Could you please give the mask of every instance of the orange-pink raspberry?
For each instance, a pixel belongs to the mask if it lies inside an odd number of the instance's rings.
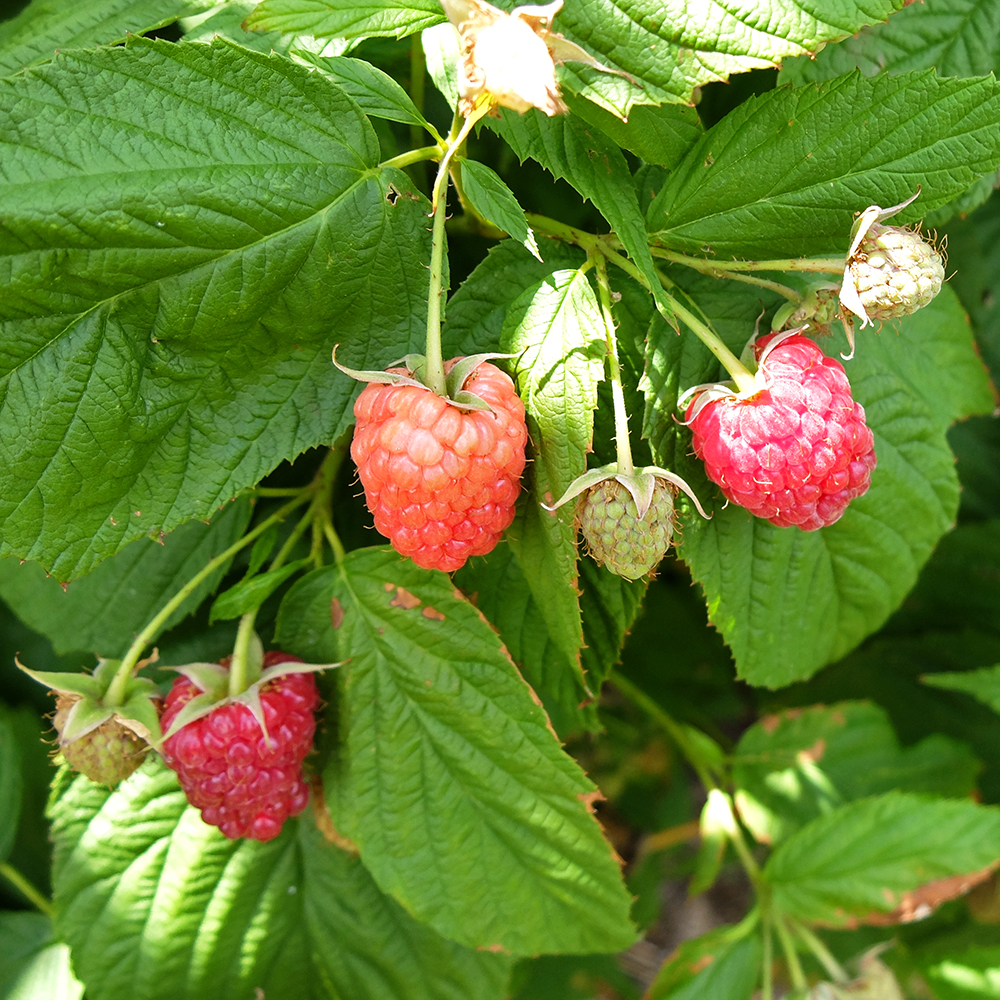
[[[176,773],[189,802],[201,811],[204,822],[218,827],[228,839],[247,838],[266,842],[278,836],[286,819],[305,810],[310,792],[302,777],[302,762],[311,749],[315,726],[314,714],[319,698],[313,674],[286,674],[264,685],[259,693],[268,737],[248,707],[240,702],[225,702],[209,714],[186,725],[164,742],[164,760]],[[165,732],[181,709],[201,692],[186,676],[177,677],[166,699],[161,725]],[[264,667],[299,659],[276,651],[265,655]]]
[[[835,359],[825,356],[815,342],[799,334],[784,339],[764,359],[762,367],[767,387],[749,397],[729,396],[713,400],[698,410],[700,396],[695,396],[687,412],[691,422],[695,454],[703,460],[708,474],[729,500],[780,527],[796,526],[809,532],[832,524],[840,518],[851,500],[867,492],[876,462],[872,432],[866,425],[864,408],[853,400],[845,368]],[[756,343],[757,358],[761,357],[773,335],[768,335]]]
[[[413,386],[370,383],[358,397],[354,409],[357,422],[351,450],[377,530],[390,539],[394,548],[421,566],[451,572],[461,567],[469,557],[491,552],[512,520],[525,460],[526,431],[524,409],[510,377],[491,364],[483,362],[465,382],[464,389],[487,401],[492,410],[462,411],[431,391]],[[447,362],[446,372],[460,359]]]

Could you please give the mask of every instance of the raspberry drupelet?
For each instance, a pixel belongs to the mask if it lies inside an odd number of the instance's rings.
[[[493,549],[512,520],[525,460],[526,430],[523,405],[510,378],[492,364],[481,363],[465,382],[465,389],[488,403],[491,409],[463,411],[430,390],[408,385],[370,383],[358,397],[354,409],[357,422],[351,450],[377,530],[390,539],[394,548],[423,567],[451,572],[461,567],[470,556],[486,554]],[[444,365],[447,373],[459,359],[453,359]],[[392,373],[405,374],[405,369],[389,369]]]
[[[687,410],[696,455],[704,461],[708,476],[720,486],[727,499],[780,527],[796,526],[809,532],[835,523],[842,515],[851,500],[867,492],[876,460],[872,431],[866,426],[864,408],[854,401],[844,367],[835,359],[825,356],[815,342],[799,334],[785,338],[769,352],[765,351],[774,334],[760,338],[755,348],[767,386],[751,396],[729,395],[706,402],[696,395]]]
[[[201,811],[204,822],[218,827],[227,838],[268,841],[278,836],[286,819],[305,810],[310,792],[302,777],[302,762],[311,749],[315,726],[314,714],[319,698],[314,676],[307,673],[292,673],[277,678],[261,688],[260,701],[267,729],[267,738],[250,709],[240,702],[228,702],[186,725],[164,741],[164,760],[176,773],[189,802]],[[203,692],[185,676],[177,677],[168,695],[161,723],[165,733],[181,708]],[[287,662],[302,662],[299,658],[272,651],[265,654],[264,667]]]

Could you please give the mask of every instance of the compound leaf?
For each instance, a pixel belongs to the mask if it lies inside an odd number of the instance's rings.
[[[400,906],[380,892],[359,860],[324,840],[310,812],[288,822],[279,838],[265,845],[249,840],[229,841],[188,806],[173,774],[161,762],[150,760],[114,793],[81,777],[67,787],[52,806],[55,849],[54,880],[58,931],[73,950],[73,964],[93,1000],[118,1000],[140,996],[147,1000],[243,1000],[257,991],[286,1000],[308,1000],[335,995],[367,1000],[458,1000],[471,996],[501,999],[509,963],[502,957],[472,952],[444,939],[408,916]]]
[[[138,633],[168,599],[211,560],[229,548],[244,533],[252,511],[249,500],[244,498],[226,506],[208,525],[198,521],[185,524],[158,540],[140,539],[96,567],[92,572],[64,588],[36,564],[20,564],[14,559],[0,560],[0,594],[25,624],[48,637],[59,654],[85,650],[110,658],[123,656]],[[192,613],[217,586],[229,568],[229,560],[218,567],[171,616],[151,641]]]
[[[210,46],[132,40],[124,47],[65,53],[31,72],[0,81],[0,216],[0,277],[7,287],[0,307],[0,393],[0,518],[4,524],[3,551],[39,562],[63,581],[81,575],[137,537],[204,516],[288,458],[333,439],[348,426],[355,383],[334,371],[329,359],[335,329],[346,365],[378,369],[424,343],[427,244],[426,208],[401,170],[379,169],[377,137],[353,100],[328,81],[278,55],[265,56],[220,40]]]
[[[942,79],[927,71],[868,79],[857,73],[797,89],[783,88],[746,101],[702,137],[668,178],[650,206],[647,221],[652,239],[676,250],[717,256],[776,257],[846,252],[853,216],[872,203],[886,206],[902,202],[920,188],[920,198],[896,218],[899,224],[915,221],[959,195],[1000,163],[1000,86],[994,78]]]
[[[343,658],[343,758],[328,766],[323,779],[335,826],[355,842],[377,882],[417,917],[447,936],[471,946],[501,948],[515,953],[616,951],[635,940],[627,914],[631,902],[613,853],[588,807],[595,788],[561,748],[540,705],[514,667],[493,630],[442,573],[420,569],[390,549],[355,549],[339,566],[317,571],[297,583],[285,598],[278,619],[278,642],[295,655]]]
[[[856,918],[895,910],[905,899],[906,894],[931,881],[979,871],[1000,861],[1000,808],[980,806],[970,801],[937,800],[909,793],[895,792],[846,804],[807,824],[775,850],[764,869],[764,877],[772,884],[774,905],[802,920],[836,926],[850,925]]]

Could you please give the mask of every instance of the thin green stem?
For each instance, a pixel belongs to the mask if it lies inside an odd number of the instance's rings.
[[[773,964],[774,960],[773,949],[773,938],[771,921],[768,915],[765,915],[763,921],[763,945],[762,968],[762,991],[761,1000],[773,1000],[774,995],[773,988]]]
[[[674,314],[689,327],[719,360],[729,373],[740,392],[752,393],[757,389],[753,375],[729,349],[718,335],[667,291],[664,291],[667,301]],[[622,269],[647,289],[651,291],[649,282],[645,275],[628,259],[602,245],[607,259]]]
[[[682,727],[653,699],[618,671],[613,671],[609,679],[627,698],[644,711],[661,726],[693,768],[706,789],[718,788],[718,784],[711,773],[710,764],[701,758]]]
[[[307,490],[298,495],[220,554],[212,559],[171,598],[138,635],[131,645],[121,663],[104,698],[104,703],[110,707],[123,704],[125,688],[145,648],[162,626],[207,577],[253,541],[273,524],[283,521],[288,514],[308,501],[310,494]]]
[[[526,219],[533,230],[538,234],[558,239],[575,244],[590,252],[598,246],[601,237],[583,230],[578,229],[544,216],[526,212]]]
[[[604,321],[612,391],[615,422],[615,438],[618,470],[627,475],[634,473],[634,467],[618,355],[616,334],[611,302],[611,292],[604,255],[594,253],[591,259],[596,259],[596,271],[601,310]]]
[[[425,384],[435,393],[442,396],[446,394],[446,386],[441,344],[441,321],[444,290],[442,286],[444,252],[445,248],[446,192],[449,162],[464,142],[474,124],[487,112],[489,105],[484,104],[467,117],[456,133],[454,124],[449,138],[447,151],[441,160],[432,193],[433,226],[428,296],[427,327],[425,351]]]
[[[441,144],[413,149],[382,162],[379,166],[379,170],[386,167],[396,167],[401,169],[418,162],[440,159],[444,151]]]
[[[773,920],[788,968],[793,987],[797,990],[804,991],[809,987],[797,953],[794,942],[788,929],[785,925],[781,914],[772,910]]]
[[[308,486],[304,487],[275,488],[263,487],[256,487],[254,491],[255,495],[259,497],[273,498],[280,497],[291,497],[301,495],[309,490]]]
[[[707,274],[717,271],[775,271],[843,274],[845,263],[845,257],[816,259],[798,258],[757,261],[745,261],[741,260],[727,261],[692,257],[657,247],[650,247],[653,256],[686,266]]]
[[[52,919],[55,915],[54,907],[51,902],[24,876],[16,868],[4,861],[0,866],[0,874],[18,889],[26,899],[30,902],[41,912]]]
[[[830,951],[822,940],[807,926],[795,919],[789,917],[789,923],[793,931],[813,953],[833,981],[841,984],[849,982],[851,977]]]
[[[257,679],[251,675],[249,659],[249,652],[252,639],[254,635],[254,626],[257,613],[256,609],[243,615],[240,620],[230,665],[228,690],[229,696],[234,698],[243,693]]]

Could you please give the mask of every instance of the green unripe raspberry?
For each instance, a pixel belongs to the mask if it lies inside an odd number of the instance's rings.
[[[643,518],[639,518],[635,501],[626,487],[615,479],[607,479],[588,490],[580,509],[580,526],[592,557],[614,573],[627,579],[636,579],[654,570],[665,554],[671,542],[674,524],[673,492],[661,479],[655,480],[652,501]]]
[[[60,752],[73,769],[83,774],[92,781],[113,787],[130,775],[139,767],[149,749],[148,744],[113,717],[85,735],[60,746]],[[61,732],[62,724],[76,699],[72,696],[60,695],[53,724],[57,732]]]
[[[849,271],[861,301],[870,319],[888,320],[908,315],[929,303],[939,293],[944,277],[944,262],[938,251],[915,231],[874,224],[849,263]]]

